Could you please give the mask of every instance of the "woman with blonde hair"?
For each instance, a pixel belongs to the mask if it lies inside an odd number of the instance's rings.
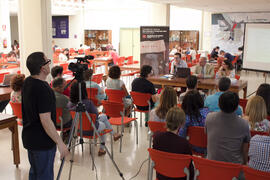
[[[165,122],[165,117],[170,108],[171,108],[177,105],[177,95],[175,90],[171,87],[165,87],[165,88],[162,92],[160,97],[160,101],[158,106],[150,112],[150,119],[149,121]]]
[[[269,132],[269,126],[270,126],[269,122],[266,118],[267,116],[267,112],[266,105],[263,98],[259,96],[256,95],[248,100],[247,105],[245,111],[245,115],[243,118],[249,121],[250,127],[251,130],[260,131]]]

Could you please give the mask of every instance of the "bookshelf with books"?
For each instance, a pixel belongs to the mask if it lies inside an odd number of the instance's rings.
[[[85,45],[90,46],[91,49],[96,49],[104,47],[108,46],[107,45],[112,43],[112,31],[110,30],[85,30]]]
[[[181,47],[183,49],[185,49],[189,47],[193,47],[196,50],[198,50],[199,46],[199,31],[189,31],[175,30],[171,30],[170,32],[170,36],[169,41],[170,39],[169,48],[171,49],[177,45]]]

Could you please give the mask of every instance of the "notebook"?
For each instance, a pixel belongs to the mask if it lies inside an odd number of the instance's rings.
[[[3,83],[0,83],[0,87],[9,87],[10,85],[11,78],[15,75],[17,74],[5,74],[4,76]]]
[[[176,71],[175,76],[177,78],[185,78],[189,76],[190,76],[190,68],[180,68],[178,67]]]

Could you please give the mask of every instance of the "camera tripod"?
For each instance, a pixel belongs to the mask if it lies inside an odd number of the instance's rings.
[[[76,112],[72,125],[68,142],[68,148],[72,150],[70,164],[69,176],[69,180],[71,179],[71,175],[74,159],[74,154],[75,148],[76,146],[81,144],[83,148],[83,144],[85,143],[83,139],[82,120],[82,113],[84,112],[86,115],[89,121],[89,122],[94,130],[93,137],[97,136],[100,141],[101,139],[100,135],[98,132],[91,118],[86,110],[85,106],[82,102],[81,87],[81,82],[83,81],[78,81],[79,87],[79,101],[77,105],[76,106]],[[122,173],[115,162],[111,154],[105,144],[105,142],[101,142],[102,145],[104,145],[106,153],[108,154],[112,162],[119,174],[122,179],[123,180],[125,180]],[[62,170],[65,162],[65,158],[63,158],[61,163],[57,177],[57,180],[59,180],[61,175]],[[76,139],[74,138],[77,134],[78,126],[79,123],[80,125],[80,129],[79,127],[80,135],[79,143],[75,144]],[[91,153],[91,149],[90,149],[92,161],[93,166],[94,164],[93,150]]]

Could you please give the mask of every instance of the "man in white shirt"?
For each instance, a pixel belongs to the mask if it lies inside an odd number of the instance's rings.
[[[207,64],[207,60],[206,57],[200,57],[199,64],[196,65],[194,75],[195,75],[199,78],[214,78],[215,73],[214,72],[214,66],[210,65],[212,64]]]
[[[172,62],[171,67],[170,73],[173,74],[175,73],[177,68],[186,68],[188,67],[186,62],[185,61],[181,59],[181,54],[179,53],[175,53],[174,57],[174,61]]]

